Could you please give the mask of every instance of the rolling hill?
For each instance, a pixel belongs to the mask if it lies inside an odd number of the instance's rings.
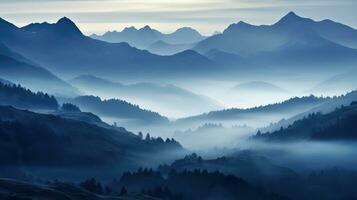
[[[316,94],[335,95],[337,95],[352,91],[357,89],[357,80],[355,76],[357,74],[357,70],[353,70],[351,71],[333,76],[313,87],[309,92]]]
[[[233,92],[242,93],[274,93],[284,93],[288,92],[284,89],[278,86],[267,82],[259,81],[254,81],[250,82],[247,82],[239,84],[238,84],[231,89]]]
[[[111,178],[122,169],[128,170],[145,165],[146,158],[150,158],[150,164],[155,164],[175,155],[183,150],[181,146],[176,142],[172,140],[163,141],[162,139],[149,138],[145,140],[142,138],[130,132],[114,127],[106,128],[74,119],[66,119],[55,115],[41,114],[20,110],[7,106],[0,106],[0,150],[1,166],[7,166],[20,167],[27,170],[30,174],[54,178],[69,179],[73,180],[77,177],[88,178],[88,170],[93,174],[97,174],[98,169],[114,169],[116,170],[102,171],[97,176]],[[41,167],[40,174],[36,169]],[[61,171],[57,171],[60,167]]]

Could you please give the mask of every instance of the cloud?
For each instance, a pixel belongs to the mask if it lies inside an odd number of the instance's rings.
[[[299,14],[316,19],[330,18],[357,27],[355,10],[357,9],[357,2],[352,0],[253,0],[173,0],[169,1],[165,0],[1,0],[0,5],[0,12],[2,16],[16,23],[21,25],[35,21],[48,21],[52,22],[63,16],[67,16],[71,18],[80,25],[84,32],[103,32],[104,30],[95,30],[95,27],[100,27],[99,24],[107,24],[110,29],[117,29],[129,24],[156,24],[158,29],[172,29],[179,28],[174,26],[193,26],[207,33],[223,29],[230,24],[241,20],[256,24],[272,24],[289,11],[293,10]],[[116,26],[109,27],[114,24]]]

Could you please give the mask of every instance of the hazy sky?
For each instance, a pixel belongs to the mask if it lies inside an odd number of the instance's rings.
[[[147,24],[164,32],[170,32],[182,26],[190,26],[197,29],[206,35],[212,33],[217,30],[221,31],[231,23],[235,23],[242,20],[254,24],[272,24],[288,12],[294,10],[297,14],[319,20],[328,18],[351,26],[357,29],[357,0],[0,0],[0,16],[20,26],[33,22],[44,22],[42,21],[54,22],[64,15],[71,18],[81,29],[85,34],[96,33],[100,33],[110,30],[120,30],[127,26],[132,26],[141,27]]]

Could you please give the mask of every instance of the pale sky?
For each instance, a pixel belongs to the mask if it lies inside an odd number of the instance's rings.
[[[210,35],[215,31],[223,31],[229,24],[243,21],[254,24],[271,24],[275,22],[288,12],[293,11],[302,16],[311,18],[315,20],[330,19],[357,28],[357,0],[166,0],[59,0],[0,0],[0,17],[1,17],[19,26],[22,26],[32,22],[55,22],[61,17],[66,16],[72,19],[80,28],[85,34],[98,33],[102,33],[111,30],[121,30],[127,26],[134,26],[139,28],[148,25],[161,31],[166,32],[171,32],[180,27],[189,26],[194,28],[206,35]]]

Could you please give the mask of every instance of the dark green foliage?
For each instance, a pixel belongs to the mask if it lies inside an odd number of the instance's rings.
[[[103,187],[100,182],[93,178],[86,180],[80,183],[79,185],[83,188],[90,192],[98,194],[103,194]]]
[[[136,172],[130,173],[131,172],[124,173],[120,180],[118,182],[111,184],[118,188],[123,187],[127,188],[128,192],[131,193],[141,192],[155,197],[160,197],[166,199],[225,199],[229,200],[238,199],[262,199],[260,200],[269,199],[284,199],[281,197],[264,191],[254,187],[242,179],[231,175],[225,175],[217,171],[213,172],[209,172],[205,170],[198,170],[178,172],[174,170],[170,171],[164,178],[159,172],[148,169],[140,169]]]
[[[20,108],[25,109],[47,109],[56,110],[58,109],[58,105],[57,101],[54,96],[51,96],[46,93],[40,92],[35,93],[27,89],[26,89],[19,85],[5,84],[4,84],[0,82],[0,105],[9,105]]]
[[[61,108],[62,111],[67,112],[81,112],[80,108],[76,105],[69,103],[64,103]]]

